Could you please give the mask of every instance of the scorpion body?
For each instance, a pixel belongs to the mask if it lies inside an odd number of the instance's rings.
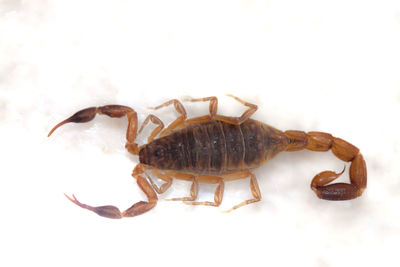
[[[143,146],[139,152],[139,159],[141,163],[165,170],[174,170],[199,174],[218,175],[248,169],[253,169],[260,166],[266,161],[285,149],[289,140],[282,132],[272,127],[255,120],[249,119],[239,125],[236,125],[216,120],[200,124],[195,124],[177,131],[171,134],[152,141],[152,142]]]
[[[229,117],[217,114],[217,97],[210,97],[195,99],[186,99],[192,102],[200,102],[209,101],[209,115],[187,119],[186,111],[179,100],[173,99],[152,109],[158,109],[171,105],[181,115],[166,128],[159,118],[151,114],[146,118],[138,131],[138,121],[136,112],[130,107],[118,105],[108,105],[100,107],[92,107],[80,111],[58,124],[49,132],[48,137],[59,127],[66,123],[74,122],[79,123],[90,121],[98,114],[119,118],[124,116],[128,117],[128,128],[126,134],[127,141],[125,147],[131,153],[139,156],[139,162],[134,169],[132,174],[141,190],[146,194],[148,201],[139,201],[126,210],[122,212],[116,207],[111,205],[94,207],[79,202],[74,195],[65,197],[77,205],[94,212],[101,216],[114,219],[135,216],[145,213],[156,206],[158,199],[157,194],[162,194],[171,186],[173,178],[191,181],[190,196],[168,199],[174,201],[181,201],[189,205],[196,205],[219,206],[222,201],[225,182],[238,179],[250,178],[250,187],[253,198],[244,201],[232,207],[228,212],[238,208],[261,200],[261,195],[257,180],[252,170],[260,166],[282,151],[295,151],[305,149],[316,151],[326,151],[331,150],[336,157],[346,162],[351,162],[350,171],[350,183],[331,183],[344,172],[336,173],[332,171],[324,171],[318,174],[312,179],[311,188],[319,198],[329,200],[348,200],[361,196],[367,185],[367,173],[366,164],[358,148],[344,140],[334,137],[328,133],[290,130],[283,132],[263,123],[249,118],[257,109],[256,105],[244,101],[236,97],[229,95],[249,108],[239,117]],[[199,189],[199,183],[206,183],[217,184],[214,195],[214,201],[196,202]],[[148,138],[148,143],[140,146],[135,141],[137,136],[149,122],[157,125]],[[154,176],[165,182],[159,186],[154,183],[151,176]]]

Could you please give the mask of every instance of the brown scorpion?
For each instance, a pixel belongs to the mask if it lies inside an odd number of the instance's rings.
[[[334,155],[345,162],[351,162],[350,171],[350,183],[330,183],[340,176],[343,172],[324,171],[316,175],[311,182],[311,188],[319,198],[329,200],[349,200],[361,196],[367,184],[367,173],[366,164],[358,148],[348,142],[324,132],[307,132],[292,130],[283,132],[261,122],[249,118],[258,109],[256,105],[246,102],[232,95],[228,95],[249,108],[239,117],[230,117],[217,114],[218,100],[215,96],[195,99],[184,99],[192,102],[209,101],[209,115],[187,119],[187,114],[181,102],[174,99],[151,109],[158,109],[172,105],[180,115],[165,129],[162,121],[154,115],[148,115],[138,132],[138,122],[137,113],[130,107],[118,105],[108,105],[100,107],[91,107],[80,111],[58,124],[49,132],[48,137],[61,125],[72,122],[81,123],[90,121],[98,114],[106,115],[115,118],[127,116],[128,120],[128,126],[126,136],[127,141],[125,147],[129,152],[139,156],[139,162],[134,169],[132,175],[136,180],[139,187],[147,197],[148,201],[139,201],[126,210],[122,212],[116,207],[111,205],[94,207],[79,202],[75,196],[64,195],[76,205],[94,212],[101,216],[116,219],[135,216],[145,213],[156,206],[158,199],[157,194],[162,194],[170,187],[174,178],[191,182],[190,196],[166,200],[182,201],[186,204],[195,205],[220,206],[223,196],[225,182],[250,177],[250,187],[253,198],[242,202],[232,207],[229,211],[261,200],[261,195],[257,180],[252,170],[260,166],[282,151],[296,151],[304,149],[315,151],[327,151],[331,149]],[[214,196],[214,201],[196,201],[198,195],[199,183],[217,184]],[[148,143],[140,146],[135,141],[136,137],[150,121],[157,126],[148,137]],[[150,171],[153,175],[164,182],[161,186],[156,185],[146,171]]]

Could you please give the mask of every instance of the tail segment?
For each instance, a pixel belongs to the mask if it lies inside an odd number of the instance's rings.
[[[289,144],[285,151],[295,151],[305,149],[316,151],[327,151],[331,149],[335,156],[346,162],[351,162],[350,171],[350,183],[339,183],[329,184],[341,175],[344,170],[340,173],[336,173],[331,171],[325,171],[318,174],[314,177],[311,183],[311,189],[316,193],[319,198],[329,200],[349,200],[361,196],[367,185],[367,173],[366,164],[358,148],[344,140],[334,137],[330,134],[321,132],[310,132],[306,133],[301,131],[295,131],[292,130],[284,132],[289,140]]]

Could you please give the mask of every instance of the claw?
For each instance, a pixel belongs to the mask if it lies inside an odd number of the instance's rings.
[[[71,121],[68,120],[70,119],[67,119],[59,123],[51,129],[52,130],[48,133],[48,137],[50,137],[55,130],[61,126]]]
[[[72,194],[73,199],[70,197],[65,193],[64,192],[64,196],[70,200],[72,202],[78,205],[81,203],[76,199],[76,198],[74,194]]]
[[[92,207],[88,205],[82,203],[78,201],[74,194],[72,194],[72,198],[65,193],[64,192],[65,197],[69,199],[72,202],[78,206],[82,208],[88,209],[89,210],[94,211],[94,207]]]
[[[113,219],[119,219],[123,216],[122,215],[120,211],[117,207],[108,205],[106,206],[93,207],[82,203],[78,201],[74,194],[72,194],[72,198],[68,196],[68,195],[64,193],[65,196],[72,202],[82,208],[87,209],[101,216]]]
[[[76,123],[81,123],[90,121],[96,116],[97,108],[95,107],[90,107],[77,112],[70,117],[63,121],[59,123],[49,132],[48,137],[58,128],[63,125],[67,123],[73,122]]]

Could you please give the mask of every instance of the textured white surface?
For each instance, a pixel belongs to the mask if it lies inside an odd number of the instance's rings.
[[[399,1],[335,1],[329,4],[317,1],[163,1],[17,1],[0,1],[0,108],[2,177],[0,186],[1,216],[0,238],[2,266],[40,265],[45,266],[208,266],[217,264],[227,266],[399,266],[398,249],[400,234],[400,151],[399,131],[400,97],[400,7]],[[63,193],[74,193],[83,202],[93,205],[114,204],[123,209],[144,198],[130,174],[138,159],[123,149],[126,121],[99,117],[87,124],[65,125],[47,139],[46,134],[56,123],[82,108],[113,103],[131,106],[138,112],[141,122],[150,111],[145,108],[173,98],[219,96],[221,114],[238,115],[245,109],[225,96],[227,92],[260,106],[254,117],[283,130],[289,129],[326,131],[351,142],[361,149],[368,166],[368,187],[361,199],[345,202],[320,201],[308,187],[314,174],[326,169],[341,170],[344,164],[330,153],[309,152],[283,153],[256,171],[263,197],[262,201],[228,214],[220,212],[251,196],[247,180],[227,184],[223,203],[220,208],[186,206],[181,204],[161,201],[155,209],[143,216],[121,220],[108,220],[75,206],[65,199]],[[186,195],[190,184],[177,181],[161,198]],[[203,115],[208,109],[205,104],[186,104],[189,116]],[[167,124],[177,115],[171,108],[156,112]],[[214,187],[202,185],[200,199],[212,199]],[[348,180],[347,171],[341,180]]]

